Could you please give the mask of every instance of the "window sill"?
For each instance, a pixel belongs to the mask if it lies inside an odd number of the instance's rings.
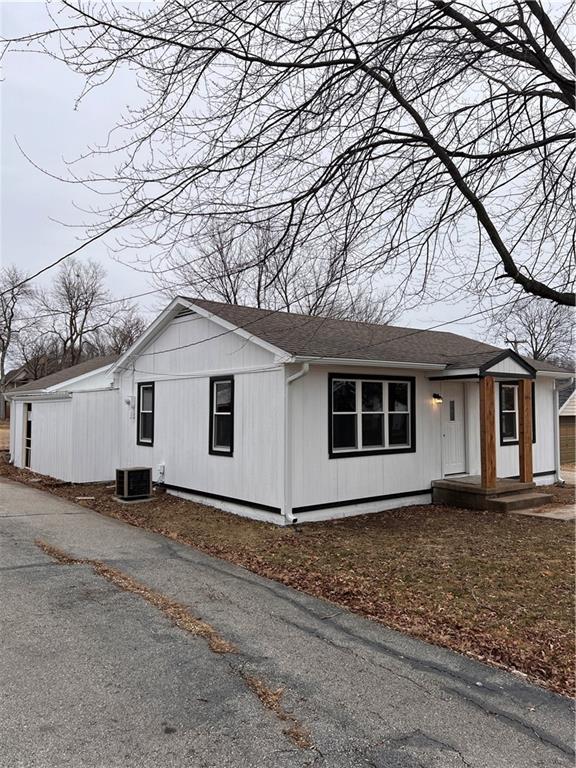
[[[517,446],[519,445],[519,441],[517,438],[513,439],[505,439],[501,438],[500,441],[500,446]],[[536,440],[532,439],[532,444],[534,445],[536,444]]]
[[[407,446],[399,446],[399,447],[375,449],[357,450],[333,450],[329,451],[329,459],[334,459],[359,457],[391,454],[410,453],[415,453],[415,447]]]

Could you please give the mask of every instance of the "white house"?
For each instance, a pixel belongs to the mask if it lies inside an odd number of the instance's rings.
[[[434,481],[477,478],[478,487],[496,489],[496,478],[519,478],[523,485],[554,483],[559,473],[556,379],[566,378],[566,372],[550,364],[523,359],[514,353],[454,334],[305,316],[178,297],[164,310],[133,347],[108,368],[99,368],[82,392],[70,380],[41,393],[17,390],[14,397],[11,456],[17,465],[75,482],[113,479],[115,467],[151,466],[155,482],[176,493],[240,514],[281,524],[310,521],[429,502]],[[31,403],[31,444],[24,434]],[[62,464],[53,455],[64,444],[73,448],[62,449]]]

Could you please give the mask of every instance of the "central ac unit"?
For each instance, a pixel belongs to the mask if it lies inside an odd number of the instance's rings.
[[[131,500],[149,498],[152,494],[152,469],[147,467],[134,467],[130,468],[122,468],[116,470],[116,496],[123,500]]]

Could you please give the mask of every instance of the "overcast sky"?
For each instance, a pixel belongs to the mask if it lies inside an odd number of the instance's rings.
[[[86,151],[88,144],[102,142],[124,107],[139,98],[136,82],[126,77],[113,81],[92,93],[76,108],[76,101],[81,92],[83,80],[62,64],[36,53],[13,53],[5,59],[0,93],[1,119],[0,257],[2,265],[13,263],[32,273],[77,246],[84,232],[65,225],[81,226],[88,216],[80,209],[98,208],[101,203],[98,196],[82,187],[61,181],[36,168],[34,164],[57,176],[68,176],[66,163]],[[154,288],[147,276],[115,261],[107,248],[115,243],[111,239],[93,244],[83,250],[81,258],[92,258],[103,263],[108,273],[108,283],[115,296],[128,296]],[[12,2],[0,1],[2,36],[9,37],[26,34],[43,28],[48,24],[44,2]],[[466,315],[472,303],[439,303],[404,314],[397,323],[422,328]],[[484,324],[480,317],[450,324],[442,329],[482,338]],[[154,296],[140,301],[141,308],[149,315],[157,310],[165,301]]]

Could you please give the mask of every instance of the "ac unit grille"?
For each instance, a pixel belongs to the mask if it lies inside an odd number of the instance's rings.
[[[136,467],[134,468],[116,469],[116,495],[120,498],[125,500],[150,497],[152,493],[152,468]]]

